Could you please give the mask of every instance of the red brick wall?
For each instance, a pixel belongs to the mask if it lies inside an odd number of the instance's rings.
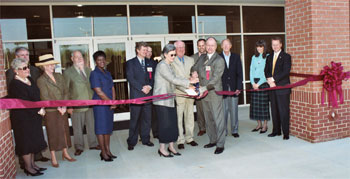
[[[7,110],[1,110],[0,108],[0,178],[15,178],[16,173],[15,158],[14,150],[12,133],[11,130],[11,126],[9,116],[9,111]],[[5,72],[4,65],[4,56],[2,43],[1,30],[0,32],[0,98],[5,96],[7,95],[6,84]]]
[[[286,38],[287,52],[292,55],[292,72],[298,73],[315,74],[319,74],[323,66],[330,65],[330,61],[341,62],[345,71],[350,71],[350,45],[349,0],[285,0],[285,6],[286,28]],[[344,103],[334,110],[340,116],[336,121],[329,120],[329,116],[331,109],[328,105],[321,105],[321,100],[322,82],[312,82],[304,86],[292,89],[291,102],[291,134],[295,136],[311,142],[319,142],[348,137],[350,136],[350,80],[343,82]],[[292,82],[302,79],[293,77]]]

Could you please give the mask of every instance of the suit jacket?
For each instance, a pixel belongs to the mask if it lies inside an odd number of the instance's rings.
[[[37,67],[30,65],[29,64],[30,68],[30,75],[31,77],[34,81],[36,83],[38,78],[40,77],[41,73],[41,72]],[[11,68],[6,71],[6,78],[7,88],[9,91],[9,85],[10,83],[13,79],[15,75],[15,73],[13,69]]]
[[[241,60],[239,55],[232,53],[231,54],[229,60],[229,67],[227,67],[227,64],[224,57],[223,53],[220,53],[220,56],[224,59],[225,63],[225,68],[224,72],[222,76],[223,90],[226,91],[230,88],[230,91],[234,91],[243,89],[243,78],[242,65]]]
[[[87,67],[84,68],[85,74],[86,74],[86,78],[85,80],[79,72],[78,72],[74,66],[70,67],[64,71],[63,75],[65,79],[66,87],[68,88],[69,94],[68,99],[73,100],[90,100],[92,99],[93,91],[92,91],[89,78],[90,78],[91,69]],[[88,110],[88,108],[86,107],[74,107],[74,112],[83,112]]]
[[[196,64],[192,67],[191,71],[197,71],[197,72],[199,76],[200,86],[200,90],[201,94],[203,91],[208,90],[208,96],[202,99],[206,101],[215,100],[218,98],[223,98],[215,93],[215,91],[222,91],[222,75],[225,69],[225,61],[219,54],[215,52],[209,60],[209,56],[205,54],[200,56],[200,58]],[[206,67],[210,68],[209,76],[209,80],[206,79]]]
[[[194,64],[195,63],[198,61],[199,57],[200,57],[198,52],[194,54],[191,56],[194,60]]]
[[[272,77],[275,81],[276,86],[284,86],[290,84],[290,78],[289,78],[291,67],[291,56],[283,51],[282,50],[277,58],[277,60],[275,66],[274,74],[272,75],[273,60],[274,54],[269,55],[267,58],[265,69],[265,74],[266,78]],[[280,90],[276,90],[276,94],[279,95],[291,94],[291,89],[284,89]]]
[[[170,65],[172,66],[177,77],[181,77],[187,79],[191,78],[190,77],[191,72],[191,68],[194,64],[194,59],[185,55],[184,58],[184,63],[181,62],[178,57],[175,57],[174,62]],[[185,89],[188,89],[181,86],[176,86],[176,88],[175,93],[180,94],[187,94],[185,91]]]
[[[155,81],[154,86],[153,95],[157,95],[169,93],[174,93],[175,91],[175,85],[181,86],[185,88],[188,88],[190,84],[189,80],[185,78],[177,77],[171,65],[166,63],[165,60],[163,60],[157,64],[157,70],[155,74]],[[154,105],[157,105],[169,107],[175,107],[174,98],[168,98],[168,99],[156,101],[153,102]]]
[[[142,90],[144,85],[148,85],[152,87],[153,89],[154,79],[154,75],[153,75],[155,70],[154,67],[154,62],[146,58],[145,59],[145,68],[146,68],[145,72],[143,71],[142,66],[137,57],[136,57],[132,59],[131,59],[126,62],[126,74],[130,87],[130,99],[138,98],[152,95],[152,89],[147,95],[142,92],[141,90]],[[147,71],[150,67],[152,70],[152,77],[150,80],[149,72]]]
[[[66,86],[65,80],[63,76],[62,75],[58,73],[54,73],[53,75],[56,81],[56,83],[53,82],[49,76],[45,73],[44,73],[37,79],[37,84],[40,90],[40,97],[42,101],[51,100],[68,100],[68,89]],[[51,112],[58,110],[55,106],[54,108],[45,108],[46,111]]]

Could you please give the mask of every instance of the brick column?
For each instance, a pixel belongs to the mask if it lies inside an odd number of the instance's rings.
[[[0,178],[15,178],[16,173],[15,158],[13,140],[11,129],[11,123],[9,117],[9,111],[7,110],[1,110],[0,108]],[[0,31],[0,98],[1,98],[7,95],[6,81],[4,65],[4,57],[2,41],[1,30]]]
[[[324,65],[330,65],[330,61],[341,62],[344,67],[344,71],[350,71],[350,47],[349,0],[285,0],[285,7],[286,29],[286,40],[287,52],[291,54],[292,58],[292,72],[296,73],[313,74],[319,74]],[[329,115],[332,109],[327,105],[321,105],[321,100],[322,82],[313,82],[301,87],[293,88],[291,96],[291,134],[299,138],[312,142],[320,142],[343,138],[350,136],[350,81],[344,81],[342,86],[345,100],[344,103],[334,110],[338,115],[338,120],[330,120]],[[302,78],[293,77],[291,82],[296,82]]]

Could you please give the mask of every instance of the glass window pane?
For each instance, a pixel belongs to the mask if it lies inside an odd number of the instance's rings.
[[[167,6],[159,5],[130,5],[130,22],[131,34],[156,34],[189,33],[195,33],[195,6],[183,6],[171,5]]]
[[[152,55],[153,59],[155,57],[160,57],[161,55],[162,48],[161,43],[162,42],[158,41],[156,42],[146,42],[152,49]]]
[[[107,56],[106,61],[107,59],[108,66],[107,64],[107,69],[110,73],[111,72],[113,79],[126,79],[126,76],[125,71],[126,73],[125,66],[126,58],[125,43],[100,43],[102,44],[98,44],[98,50],[101,50],[105,52]]]
[[[129,99],[128,94],[128,82],[118,82],[114,83],[114,84],[116,92],[116,100],[120,100]],[[115,108],[114,113],[130,112],[129,104],[121,104],[123,105],[118,105],[116,109]]]
[[[255,45],[258,40],[265,40],[265,41],[267,45],[267,52],[271,54],[273,51],[272,52],[271,42],[271,38],[278,36],[278,37],[282,38],[283,42],[283,44],[285,44],[285,36],[283,35],[260,35],[258,36],[254,35],[250,35],[248,36],[244,36],[244,41],[245,59],[245,77],[246,81],[249,81],[250,67],[252,56],[254,55],[255,49]],[[284,45],[283,46],[282,48],[286,46]]]
[[[51,38],[50,18],[49,7],[47,6],[0,6],[0,25],[2,33],[2,40],[17,40],[38,39],[44,39]]]
[[[248,7],[243,7],[243,22],[244,32],[284,32],[285,30],[284,17],[284,7],[262,7],[246,6]]]
[[[200,38],[204,38],[205,39],[209,37],[213,37],[217,40],[218,46],[216,51],[218,52],[216,53],[222,53],[221,43],[222,41],[223,40],[227,38],[230,39],[230,40],[232,44],[231,52],[238,54],[241,56],[241,40],[240,36],[236,35],[237,36],[200,36]]]
[[[85,65],[88,67],[90,67],[89,47],[88,44],[78,44],[74,45],[61,45],[59,46],[61,62],[62,72],[68,67],[69,67],[72,65],[71,56],[72,52],[78,50],[81,52],[85,61]]]
[[[5,69],[9,69],[12,61],[15,57],[15,49],[18,47],[25,47],[29,49],[30,57],[30,62],[33,66],[38,60],[39,56],[46,54],[51,54],[53,53],[52,46],[52,42],[50,41],[46,41],[48,42],[31,42],[25,43],[27,42],[11,43],[4,43],[5,61]]]
[[[54,27],[55,37],[71,37],[92,36],[92,22],[94,29],[94,35],[97,36],[127,35],[127,18],[126,7],[125,5],[113,6],[101,6],[80,6],[82,7],[74,6],[53,6]],[[60,21],[56,20],[60,19]]]
[[[198,6],[198,30],[200,34],[217,33],[239,33],[240,31],[240,13],[239,6]]]

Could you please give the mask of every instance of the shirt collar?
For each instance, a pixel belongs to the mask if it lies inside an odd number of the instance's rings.
[[[225,57],[229,58],[231,56],[231,52],[229,52],[229,55],[227,55],[223,52],[222,52],[224,56]]]
[[[278,52],[273,52],[275,53],[273,54],[278,56],[280,54],[281,50],[281,48]]]

